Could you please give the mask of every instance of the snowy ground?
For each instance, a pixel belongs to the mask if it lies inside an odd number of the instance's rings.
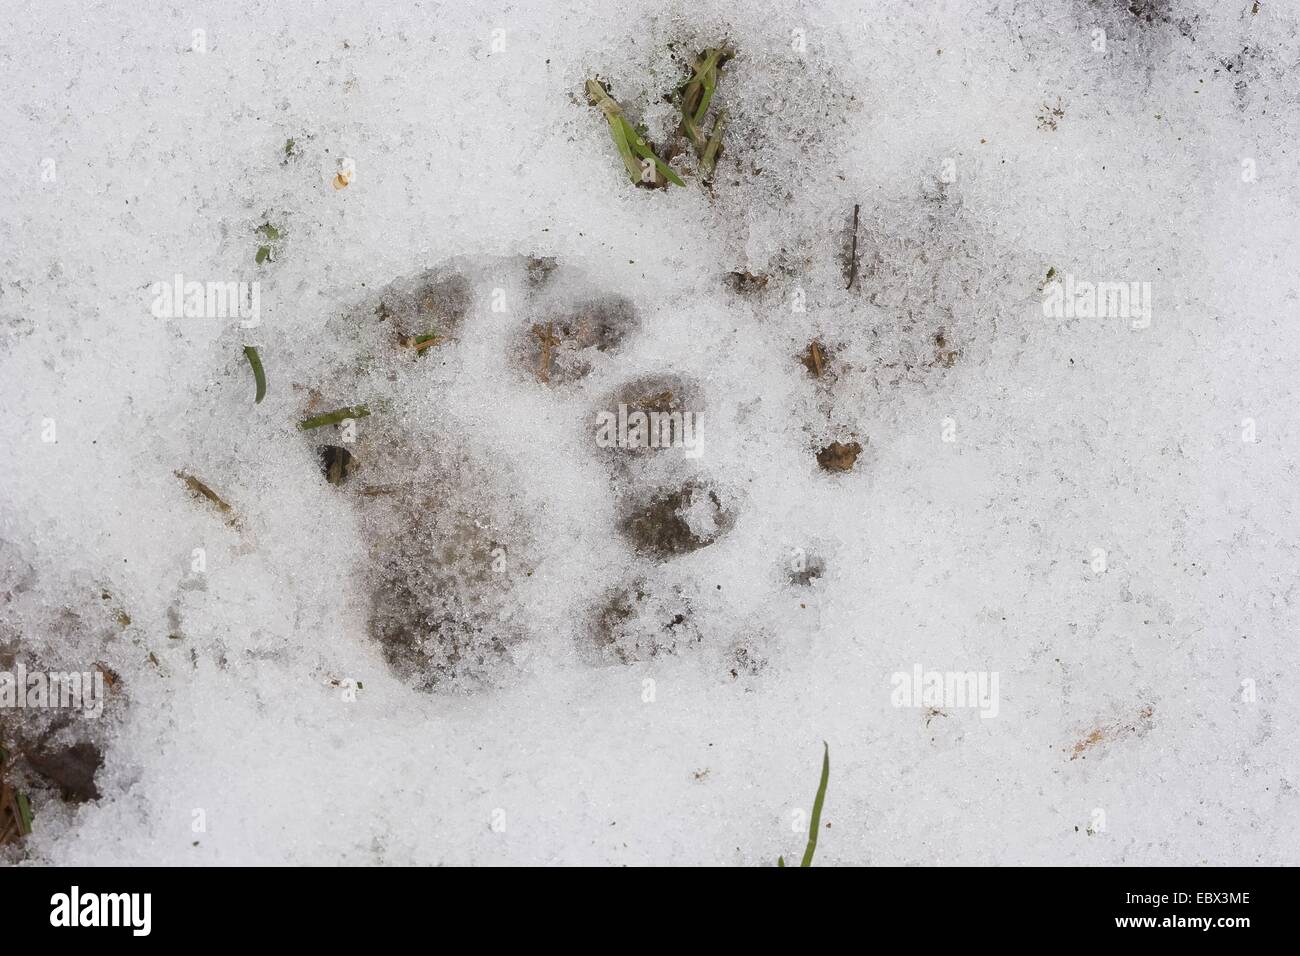
[[[70,803],[16,755],[10,782],[31,795],[35,831],[2,858],[61,863],[769,864],[801,853],[825,739],[832,763],[817,863],[1300,863],[1296,672],[1298,258],[1300,8],[1278,0],[1040,0],[842,3],[136,2],[4,0],[1,38],[0,325],[0,669],[108,667],[116,676],[99,720],[77,719],[38,746],[93,740],[101,755],[93,799]],[[582,84],[597,74],[658,141],[672,132],[684,59],[726,38],[736,49],[716,95],[731,117],[714,185],[634,189]],[[673,382],[703,426],[703,454],[620,456],[593,440],[594,415],[638,381]],[[627,334],[570,378],[534,374],[531,326],[583,303],[626,298]],[[637,553],[623,523],[660,485],[690,475],[717,495],[723,516],[697,496],[688,524],[717,538],[683,555]],[[417,357],[375,318],[376,302],[416,289],[430,268],[466,293],[456,333]],[[260,325],[215,316],[155,317],[153,285],[184,280],[259,283]],[[900,706],[891,675],[918,667],[998,677],[996,716],[962,705]],[[1149,283],[1151,314],[1045,315],[1048,273],[1060,280]],[[376,614],[428,622],[431,641],[394,664],[375,635]],[[365,401],[377,409],[348,437],[295,427],[306,415]],[[324,480],[316,446],[354,437],[358,470],[338,486]],[[835,440],[864,449],[850,471],[823,470],[815,453]],[[0,710],[7,739],[46,732],[49,715]],[[270,386],[258,405],[243,345],[257,345]],[[236,526],[175,473],[196,475],[230,504]],[[857,277],[844,288],[854,204],[859,206]],[[730,289],[731,271],[769,276],[761,291]],[[816,339],[828,358],[820,377],[799,361]],[[556,259],[554,275],[530,278],[526,257]],[[407,581],[406,606],[383,601],[393,580]],[[444,644],[451,627],[470,635],[461,654]]]

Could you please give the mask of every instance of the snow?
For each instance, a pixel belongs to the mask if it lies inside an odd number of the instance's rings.
[[[8,175],[0,183],[0,445],[0,656],[74,670],[103,661],[120,679],[89,736],[104,746],[96,800],[70,806],[32,780],[36,827],[13,859],[62,864],[769,864],[801,852],[825,739],[832,767],[816,864],[1300,863],[1296,727],[1296,514],[1297,154],[1300,11],[1283,2],[1008,0],[919,4],[358,2],[348,5],[7,0],[0,69]],[[634,189],[582,84],[594,75],[662,141],[689,56],[726,38],[736,49],[717,93],[730,118],[715,184]],[[702,424],[703,453],[598,447],[595,416],[663,382]],[[1152,316],[1047,317],[1047,275],[1151,285]],[[893,706],[891,675],[923,671],[998,673],[999,708]],[[259,283],[259,317],[155,317],[151,286],[185,281]],[[641,547],[628,517],[686,487],[677,551]],[[541,382],[539,329],[609,317],[605,347],[566,352]],[[465,314],[418,356],[397,335],[422,333],[421,290],[450,276],[434,314],[467,296]],[[351,444],[333,427],[301,432],[302,417],[365,401]],[[322,476],[319,445],[351,447],[360,467],[337,487]],[[819,469],[815,452],[835,441],[863,446],[850,471]],[[189,491],[175,472],[197,476],[230,504],[235,523]],[[270,387],[256,406],[243,345],[258,346]],[[815,339],[829,356],[821,378],[800,362]],[[729,272],[769,276],[761,290],[735,291]],[[844,269],[857,204],[858,275]],[[387,657],[376,621],[407,641]]]

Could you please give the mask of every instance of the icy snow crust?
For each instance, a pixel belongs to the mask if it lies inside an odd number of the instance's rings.
[[[120,678],[92,735],[104,745],[96,800],[68,805],[31,780],[36,832],[5,859],[57,863],[769,864],[800,851],[824,739],[833,764],[817,863],[1299,863],[1295,671],[1297,240],[1298,9],[1284,2],[1001,0],[984,3],[608,3],[98,4],[7,0],[0,49],[6,175],[0,182],[0,448],[0,657],[80,667],[102,660]],[[667,138],[685,58],[726,38],[736,47],[717,94],[731,117],[715,185],[634,189],[582,84],[597,75],[659,141]],[[705,426],[697,459],[597,447],[592,420],[628,383],[674,381]],[[1152,284],[1152,318],[1047,318],[1040,302],[1047,275]],[[185,279],[260,282],[261,322],[152,316],[152,284]],[[914,668],[999,672],[1000,710],[892,706],[890,677]],[[386,295],[413,314],[429,275],[461,276],[464,316],[418,358],[375,314]],[[617,314],[600,347],[575,350],[542,382],[534,326],[588,316],[593,303]],[[376,413],[355,423],[358,469],[337,486],[324,480],[318,446],[339,443],[339,430],[298,431],[305,415],[366,401]],[[628,523],[660,494],[687,489],[680,521],[647,548]],[[834,440],[863,446],[851,471],[827,473],[815,453]],[[177,470],[200,477],[231,505],[237,525],[188,491]],[[258,406],[242,345],[258,345],[271,387]],[[860,206],[856,282],[844,270],[854,204]],[[253,262],[267,221],[279,231],[270,262]],[[800,362],[815,339],[829,358],[820,378]],[[769,276],[762,289],[732,289],[731,271]]]

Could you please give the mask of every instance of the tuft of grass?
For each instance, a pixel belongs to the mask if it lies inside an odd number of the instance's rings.
[[[829,775],[829,747],[824,741],[824,756],[820,779],[815,799],[810,823],[809,836],[800,867],[811,867],[817,842],[821,816]],[[782,855],[778,860],[777,866],[782,868],[786,865]]]
[[[708,48],[695,59],[689,78],[675,90],[680,103],[681,121],[670,149],[669,155],[677,153],[681,138],[685,138],[696,151],[701,177],[707,186],[711,182],[722,147],[728,115],[720,110],[708,134],[704,132],[706,120],[716,92],[722,66],[735,55],[733,48],[725,43],[717,47]],[[586,81],[586,91],[589,101],[605,115],[614,143],[631,181],[639,185],[663,186],[665,180],[679,186],[685,185],[681,178],[654,152],[647,140],[645,132],[628,121],[621,106],[598,78]],[[658,176],[652,175],[646,160],[654,166]]]
[[[711,179],[720,150],[727,117],[725,112],[720,112],[709,135],[704,135],[703,126],[716,91],[721,68],[734,54],[734,50],[725,43],[718,47],[706,49],[697,59],[692,70],[692,77],[681,87],[681,132],[690,142],[699,157],[701,174],[706,181]]]
[[[307,418],[299,423],[299,430],[309,430],[325,426],[338,424],[348,419],[356,419],[368,417],[371,413],[367,405],[363,404],[358,404]]]
[[[255,404],[260,403],[266,395],[267,385],[264,369],[255,346],[245,346],[243,350],[254,375],[256,391],[255,398]]]
[[[586,82],[586,91],[591,102],[603,112],[609,125],[612,138],[632,183],[637,184],[647,182],[644,164],[635,157],[650,161],[665,180],[679,186],[686,185],[677,174],[652,150],[643,134],[627,120],[622,108],[610,95],[602,83],[595,78]]]

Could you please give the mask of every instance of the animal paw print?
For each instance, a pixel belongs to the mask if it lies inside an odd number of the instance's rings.
[[[301,414],[315,422],[323,409],[338,408],[347,413],[307,432],[324,478],[352,503],[365,544],[364,587],[369,634],[396,672],[418,689],[490,683],[529,638],[532,625],[517,586],[540,562],[534,516],[515,504],[510,469],[477,446],[475,437],[407,412],[404,399],[424,361],[453,361],[461,349],[476,347],[477,320],[499,310],[510,322],[499,359],[522,386],[548,391],[590,431],[593,454],[607,468],[617,519],[612,531],[627,547],[629,571],[603,610],[593,610],[602,658],[628,661],[683,649],[701,640],[691,626],[690,575],[670,570],[674,562],[718,542],[735,526],[736,502],[703,468],[705,399],[700,383],[673,372],[630,374],[615,388],[589,383],[619,378],[629,345],[646,331],[635,302],[595,284],[582,271],[550,258],[457,258],[434,269],[396,280],[329,326],[330,339],[351,336],[350,347],[309,390]],[[510,309],[495,309],[503,289],[510,289]]]

